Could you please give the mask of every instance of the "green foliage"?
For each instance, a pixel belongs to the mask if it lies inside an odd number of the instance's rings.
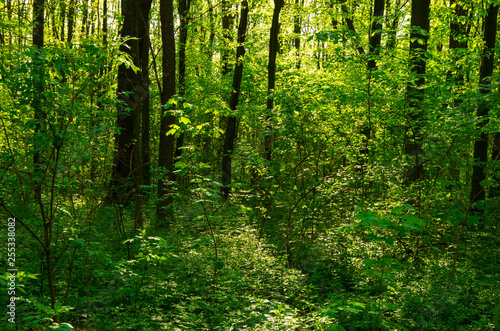
[[[116,125],[117,65],[124,64],[138,73],[142,70],[123,49],[128,38],[117,35],[123,21],[117,1],[107,0],[107,15],[99,2],[46,2],[45,48],[30,47],[33,15],[27,2],[2,1],[0,18],[0,214],[3,220],[16,217],[16,329],[23,330],[494,330],[500,326],[499,293],[499,161],[493,158],[484,163],[474,163],[472,145],[482,131],[492,137],[500,132],[498,74],[488,79],[494,89],[488,94],[479,92],[479,68],[484,43],[481,29],[489,0],[482,4],[459,0],[451,6],[432,1],[430,33],[409,27],[410,2],[391,1],[383,18],[382,45],[376,70],[367,71],[368,49],[374,5],[370,1],[289,2],[281,14],[276,86],[271,95],[267,93],[268,48],[273,2],[251,1],[241,93],[236,111],[229,110],[232,74],[222,74],[223,63],[233,68],[239,1],[226,1],[231,22],[227,35],[221,27],[223,13],[218,2],[192,2],[187,29],[185,93],[160,106],[162,42],[157,1],[150,16],[150,149],[151,185],[142,186],[144,229],[135,230],[137,189],[121,192],[131,203],[115,201],[108,189],[115,156],[115,138],[126,131]],[[169,174],[157,167],[161,111],[176,118],[166,134],[185,141],[174,164],[172,217],[168,226],[158,229],[155,211],[159,199],[155,184]],[[421,78],[410,73],[409,42],[425,43],[423,38],[410,38],[410,31],[429,37],[419,124],[408,108],[407,88]],[[227,116],[237,117],[237,135],[232,156],[232,194],[227,200],[221,198],[221,153]],[[423,154],[417,156],[424,173],[416,183],[406,180],[417,155],[404,154],[407,136],[421,133]],[[470,205],[470,186],[473,164],[484,166],[488,177],[481,182],[488,200]],[[452,22],[466,23],[468,34],[454,36],[468,43],[467,49],[448,49]],[[7,270],[7,231],[0,235],[1,268]],[[69,33],[69,6],[76,4],[72,43],[61,36]],[[488,124],[474,114],[478,104],[489,106]],[[9,277],[0,275],[0,287],[8,288]],[[455,18],[455,7],[461,5],[466,15]],[[141,163],[130,172],[133,177],[147,165]],[[270,161],[264,152],[268,142],[273,153]],[[275,101],[272,111],[265,106],[269,96]],[[2,290],[0,301],[8,302],[7,292]],[[0,328],[14,328],[3,320]],[[125,91],[126,97],[134,98],[134,91]],[[108,19],[105,32],[102,19]],[[6,305],[0,311],[6,317]]]

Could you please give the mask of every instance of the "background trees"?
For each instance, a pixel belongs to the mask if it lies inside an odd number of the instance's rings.
[[[490,304],[498,299],[497,283],[499,186],[498,163],[499,129],[496,25],[498,5],[494,2],[450,1],[241,1],[160,0],[86,1],[6,1],[1,4],[0,51],[0,209],[4,218],[16,217],[19,267],[19,329],[74,328],[83,329],[288,329],[400,329],[487,329],[499,323],[499,312]]]

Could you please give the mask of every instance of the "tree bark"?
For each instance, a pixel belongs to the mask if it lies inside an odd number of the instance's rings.
[[[222,64],[222,72],[223,76],[224,76],[230,73],[231,69],[229,65],[229,45],[232,40],[231,32],[230,28],[233,23],[234,25],[234,19],[233,15],[229,12],[232,6],[228,5],[227,0],[222,0],[221,7],[222,5],[222,22],[224,43],[224,47],[221,58]]]
[[[294,37],[293,42],[295,49],[296,54],[295,67],[298,71],[299,70],[301,66],[300,50],[301,38],[300,40],[301,28],[301,16],[299,11],[300,9],[303,5],[303,0],[295,0],[295,8],[296,12],[294,18]]]
[[[35,48],[33,63],[34,63],[34,94],[32,104],[34,111],[34,118],[37,122],[35,128],[35,135],[39,134],[42,129],[40,122],[44,117],[42,103],[44,88],[44,68],[40,54],[44,45],[45,6],[46,6],[45,0],[35,0],[33,3],[33,18],[34,22],[33,29],[33,45]],[[36,147],[33,161],[34,165],[34,189],[35,197],[39,202],[42,213],[42,218],[44,222],[44,250],[46,262],[48,286],[50,291],[51,307],[54,310],[55,301],[55,289],[52,266],[52,254],[51,243],[52,219],[47,219],[43,217],[42,186],[41,178],[43,175],[43,164],[41,153]]]
[[[272,120],[272,111],[274,106],[276,75],[276,60],[279,47],[279,42],[278,37],[280,24],[279,20],[279,16],[284,4],[284,0],[274,0],[274,7],[272,23],[270,31],[269,49],[268,70],[268,87],[267,110],[268,112],[266,118],[266,132],[264,144],[265,154],[267,161],[271,162],[272,152],[272,143],[273,139],[271,122]]]
[[[180,24],[179,28],[180,32],[179,45],[179,62],[178,66],[179,70],[179,96],[183,99],[186,89],[186,48],[187,42],[188,32],[187,28],[189,23],[189,18],[188,16],[191,4],[191,0],[179,0],[179,8]],[[175,154],[175,159],[179,158],[182,154],[182,148],[184,144],[184,140],[185,136],[184,131],[182,131],[177,139]],[[181,103],[181,108],[183,107]]]
[[[381,42],[382,30],[382,24],[384,13],[385,4],[385,0],[375,0],[374,4],[373,15],[373,19],[371,28],[371,32],[369,37],[369,41],[368,66],[368,70],[375,70],[377,67],[376,61],[380,53]]]
[[[459,61],[464,55],[468,47],[468,39],[470,24],[463,23],[463,19],[467,16],[467,12],[460,1],[450,0],[450,7],[454,7],[454,14],[450,23],[449,48],[452,54],[452,62],[457,64],[455,68],[447,74],[448,81],[453,88],[454,85],[459,86],[463,85],[464,76],[462,71],[463,69],[459,62]],[[458,106],[462,101],[459,96],[453,96],[454,102],[454,106]]]
[[[124,20],[120,35],[124,37],[132,37],[119,49],[130,56],[134,65],[140,69],[136,72],[131,68],[122,63],[118,69],[118,82],[117,93],[119,101],[117,105],[117,126],[120,130],[115,136],[115,143],[116,149],[111,181],[111,195],[114,200],[122,204],[126,204],[131,188],[135,188],[136,197],[140,196],[140,185],[142,185],[142,169],[137,170],[142,164],[140,149],[140,123],[143,100],[149,88],[148,82],[143,80],[143,75],[147,77],[147,73],[142,72],[142,51],[147,51],[149,47],[147,43],[149,27],[149,13],[151,5],[151,0],[122,0],[122,12]]]
[[[72,47],[71,43],[73,38],[75,21],[74,18],[75,14],[75,10],[76,0],[71,0],[69,4],[68,13],[68,24],[67,43]],[[105,14],[102,15],[104,15],[103,20],[106,20]],[[104,0],[105,2],[106,4],[106,0]]]
[[[420,106],[424,98],[424,90],[426,66],[426,55],[430,24],[429,20],[430,6],[430,0],[413,0],[411,10],[411,21],[410,44],[409,58],[410,72],[410,79],[407,85],[406,97],[407,101],[406,126],[404,142],[405,153],[413,159],[413,165],[408,168],[404,175],[405,182],[413,182],[419,180],[423,175],[423,161],[421,157],[424,153],[422,143],[422,137],[421,130],[423,118],[423,112]]]
[[[233,112],[237,109],[239,94],[240,94],[243,71],[243,64],[245,52],[244,42],[246,37],[248,21],[248,14],[249,10],[247,1],[243,0],[241,3],[241,12],[237,39],[238,45],[236,53],[236,61],[232,85],[233,90],[230,99],[230,108]],[[227,198],[230,192],[230,186],[232,177],[231,158],[234,148],[234,142],[236,138],[236,116],[229,116],[227,119],[226,131],[222,156],[222,173],[221,177],[222,185],[222,190],[223,196]]]
[[[360,39],[359,35],[356,31],[355,26],[354,28],[354,23],[351,17],[350,18],[351,14],[345,4],[341,4],[341,9],[344,14],[345,18],[345,22],[348,28],[351,32],[353,36],[354,40],[355,47],[359,55],[365,55],[365,51],[361,45],[360,44]]]
[[[160,127],[159,160],[159,166],[161,170],[165,172],[158,182],[158,190],[159,202],[157,206],[157,215],[161,226],[168,225],[173,219],[173,204],[172,190],[173,172],[174,150],[174,135],[171,134],[167,135],[171,125],[175,123],[175,116],[169,113],[169,108],[168,101],[176,94],[175,78],[176,62],[174,28],[173,0],[160,0],[161,37],[163,46],[162,69],[162,83],[163,87],[161,93],[162,115]]]
[[[484,200],[486,195],[482,183],[486,178],[486,167],[488,148],[488,134],[482,130],[488,122],[488,115],[490,107],[486,97],[491,92],[491,81],[494,65],[494,54],[497,25],[498,5],[490,5],[487,11],[484,24],[483,37],[485,44],[481,57],[479,90],[481,94],[481,101],[478,103],[477,114],[479,121],[478,127],[481,131],[478,139],[475,141],[473,158],[475,163],[473,167],[470,201],[474,203],[481,200]]]

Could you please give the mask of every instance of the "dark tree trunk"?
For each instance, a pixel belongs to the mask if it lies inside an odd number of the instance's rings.
[[[366,195],[366,188],[364,184],[365,180],[365,164],[367,157],[369,154],[369,142],[371,137],[372,129],[371,120],[372,98],[370,98],[372,92],[371,87],[372,85],[373,73],[377,68],[377,61],[380,54],[382,31],[382,26],[385,4],[385,0],[375,0],[373,10],[373,19],[370,31],[369,38],[368,60],[367,64],[368,70],[368,95],[369,93],[368,103],[367,119],[363,119],[360,130],[363,137],[362,145],[360,151],[361,156],[358,160],[357,168],[360,172],[363,184],[363,190]]]
[[[167,135],[171,125],[175,123],[175,116],[169,113],[168,102],[176,93],[175,79],[176,63],[174,27],[173,0],[160,0],[161,37],[163,46],[162,69],[162,83],[163,87],[161,93],[162,115],[160,127],[159,160],[159,166],[161,170],[165,172],[158,182],[158,190],[159,202],[157,206],[157,215],[161,226],[169,225],[167,224],[173,220],[173,208],[172,204],[173,200],[172,191],[173,172],[174,150],[174,134]]]
[[[224,76],[230,73],[231,69],[229,62],[229,47],[230,43],[233,39],[232,38],[230,26],[234,23],[234,19],[233,15],[229,12],[231,7],[226,0],[222,0],[222,21],[224,44],[224,48],[222,52],[222,58],[221,56],[222,66],[222,73]]]
[[[142,163],[142,169],[143,185],[151,185],[151,176],[150,171],[151,167],[150,152],[150,102],[149,89],[150,85],[149,72],[149,63],[150,41],[149,13],[151,8],[152,1],[148,0],[144,3],[145,0],[143,0],[143,8],[139,26],[139,46],[140,58],[141,78],[140,83],[143,87],[142,102],[140,105],[142,117],[142,127],[137,137],[141,136],[141,151],[140,155]]]
[[[268,70],[268,88],[267,109],[268,113],[266,117],[266,130],[267,132],[265,136],[264,146],[266,159],[270,162],[272,155],[272,143],[273,139],[271,123],[272,119],[272,111],[274,106],[276,75],[276,60],[279,47],[279,41],[278,37],[280,25],[279,16],[284,4],[284,0],[274,0],[274,7],[272,23],[270,31],[269,49]]]
[[[33,4],[33,15],[34,19],[33,34],[33,45],[35,48],[33,63],[34,63],[34,96],[32,101],[32,105],[34,110],[34,119],[36,120],[35,135],[41,131],[41,122],[43,118],[42,101],[42,95],[44,91],[44,86],[43,82],[44,78],[44,71],[43,64],[41,62],[40,54],[44,45],[45,4],[45,0],[35,0]],[[34,188],[35,198],[41,198],[41,181],[43,169],[41,151],[36,147],[33,158],[34,170]]]
[[[179,50],[179,96],[183,99],[186,89],[186,47],[187,43],[189,18],[188,16],[191,4],[191,0],[179,0],[180,31]],[[182,155],[182,148],[184,144],[185,133],[182,130],[177,140],[175,155],[176,160]]]
[[[140,123],[143,98],[147,94],[148,84],[144,82],[142,70],[137,72],[123,64],[118,67],[118,82],[117,93],[119,101],[117,105],[117,125],[120,131],[115,136],[115,142],[116,150],[111,181],[111,193],[114,200],[123,204],[127,203],[128,194],[132,187],[136,187],[136,196],[140,195],[139,186],[143,184],[136,181],[142,178],[142,164],[140,152]],[[142,50],[147,49],[147,34],[149,22],[149,12],[151,5],[151,0],[123,0],[122,7],[122,13],[124,17],[123,25],[120,33],[122,37],[133,37],[127,41],[127,45],[120,46],[121,51],[128,54],[137,68],[143,68],[141,61]]]
[[[118,68],[118,78],[117,95],[119,101],[117,105],[117,126],[120,130],[115,136],[115,146],[116,150],[114,160],[111,182],[112,195],[115,200],[123,196],[120,192],[129,193],[132,187],[132,171],[134,168],[132,151],[133,151],[134,134],[133,130],[135,113],[134,110],[134,89],[136,81],[136,74],[132,68],[128,67],[122,63]],[[134,0],[122,0],[122,14],[124,19],[120,34],[123,37],[137,37],[134,31]],[[127,54],[133,59],[137,59],[137,54],[134,54],[134,50],[137,50],[137,39],[129,39],[125,45],[120,46],[120,51]]]
[[[450,85],[462,86],[464,78],[462,66],[459,64],[459,60],[464,56],[468,46],[468,40],[467,42],[470,26],[470,24],[466,24],[462,21],[467,17],[467,12],[461,2],[456,2],[456,0],[450,0],[450,7],[454,8],[454,14],[451,19],[450,25],[449,48],[452,53],[452,63],[456,63],[456,66],[453,70],[453,72],[448,72],[447,77]],[[462,101],[460,96],[454,96],[454,105],[456,106],[462,102]]]
[[[344,12],[345,18],[345,22],[348,28],[352,33],[354,40],[355,47],[357,51],[360,55],[364,55],[365,54],[365,50],[363,48],[360,44],[360,39],[359,35],[356,31],[353,20],[352,21],[351,14],[346,5],[342,3],[341,7],[343,14]]]
[[[208,54],[211,62],[213,58],[213,47],[215,38],[214,25],[214,6],[211,2],[210,0],[208,2],[209,10],[208,8],[209,16],[209,21],[210,31],[208,41],[208,46],[209,50]]]
[[[300,48],[301,41],[300,37],[301,31],[301,19],[300,10],[303,6],[303,1],[297,0],[295,0],[295,8],[296,12],[294,18],[294,37],[293,41],[295,49],[296,54],[295,67],[296,69],[300,69],[301,65]]]
[[[67,42],[70,46],[71,47],[71,43],[73,38],[75,21],[74,19],[75,11],[75,0],[71,0],[69,4],[68,13],[68,29]],[[105,14],[103,12],[103,21],[107,19]],[[106,4],[106,0],[104,0],[105,2]]]
[[[61,30],[60,37],[62,39],[60,39],[63,43],[65,40],[65,30],[66,12],[66,2],[63,0],[59,2],[60,8],[60,26]]]
[[[89,9],[87,0],[84,0],[82,6],[81,5],[82,17],[82,24],[80,32],[82,36],[87,37],[88,37],[89,32],[88,25],[88,17]],[[123,7],[122,9],[122,14],[123,12]]]
[[[491,92],[491,78],[493,73],[494,63],[494,55],[497,24],[498,5],[491,5],[488,9],[484,24],[483,38],[485,43],[481,59],[479,90],[482,96],[477,109],[477,116],[480,121],[478,127],[481,130],[479,138],[475,141],[474,148],[474,162],[472,178],[471,194],[470,199],[472,203],[485,199],[485,191],[481,183],[486,179],[486,174],[485,169],[487,160],[488,144],[488,135],[482,129],[488,122],[488,115],[490,107],[486,97]]]
[[[410,79],[407,85],[406,97],[407,99],[407,107],[406,118],[407,124],[405,132],[405,139],[404,143],[405,153],[413,159],[413,165],[408,168],[404,175],[405,182],[414,182],[421,178],[423,174],[423,161],[422,159],[423,151],[421,129],[423,117],[423,112],[420,105],[424,98],[424,90],[426,66],[426,58],[427,44],[429,33],[429,22],[430,0],[413,0],[411,10],[411,21],[410,44],[409,58],[410,72]]]
[[[230,99],[230,110],[235,111],[237,107],[243,73],[243,63],[245,52],[244,42],[246,37],[248,21],[248,14],[249,10],[247,1],[243,0],[241,3],[241,12],[237,39],[238,45],[236,53],[236,60],[235,69],[233,75],[232,91]],[[233,152],[236,135],[236,125],[237,121],[235,116],[229,116],[227,119],[227,124],[225,137],[222,156],[222,173],[221,180],[223,185],[222,190],[224,197],[228,197],[230,192],[230,187],[232,175],[231,162],[231,156]]]
[[[375,0],[374,4],[373,15],[373,20],[371,28],[371,32],[369,38],[369,42],[368,69],[373,70],[377,68],[376,61],[380,53],[381,40],[382,32],[382,25],[384,13],[385,4],[385,0]]]
[[[142,154],[141,156],[143,164],[143,175],[144,185],[149,186],[151,183],[151,169],[150,146],[150,101],[149,88],[150,84],[149,75],[149,47],[150,43],[149,26],[147,26],[147,31],[144,40],[144,44],[141,50],[141,63],[142,83],[144,84],[145,90],[143,97],[142,108],[142,121],[141,144],[141,150]]]
[[[35,129],[35,136],[43,129],[40,123],[44,118],[42,103],[44,88],[44,66],[40,57],[44,43],[45,6],[45,0],[35,0],[33,3],[33,18],[34,22],[33,31],[33,45],[35,49],[33,62],[34,66],[34,94],[32,104],[34,111],[34,119],[37,121]],[[38,149],[35,149],[34,160],[33,158],[34,168],[34,188],[35,198],[39,203],[42,213],[44,233],[44,240],[43,244],[46,262],[47,276],[48,286],[50,291],[51,307],[53,310],[56,301],[52,262],[51,236],[52,226],[52,218],[47,219],[44,216],[44,205],[42,201],[42,184],[41,179],[44,168],[41,153]]]

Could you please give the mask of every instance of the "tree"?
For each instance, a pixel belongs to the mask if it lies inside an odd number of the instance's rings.
[[[241,9],[237,40],[238,44],[236,52],[236,62],[233,77],[232,86],[233,90],[231,94],[229,105],[232,112],[236,111],[240,92],[243,73],[243,67],[245,52],[245,48],[244,44],[247,31],[249,9],[247,0],[243,0],[241,3]],[[221,178],[223,195],[227,198],[230,192],[230,187],[232,176],[231,171],[231,158],[234,148],[234,142],[236,138],[236,124],[237,120],[236,116],[232,115],[227,117],[226,130],[222,155],[222,167]]]
[[[181,101],[180,108],[183,108],[183,99],[185,95],[186,89],[186,52],[188,32],[188,26],[190,18],[188,16],[191,4],[191,0],[180,0],[179,3],[179,8],[178,8],[180,20],[180,24],[179,28],[180,32],[179,41],[179,62],[178,66],[179,72],[179,94]],[[182,148],[184,144],[184,140],[185,136],[184,131],[182,131],[177,139],[175,158],[179,158],[182,153]]]
[[[373,10],[373,19],[369,39],[369,46],[370,44],[368,55],[368,69],[373,70],[377,68],[376,60],[380,53],[381,40],[382,34],[382,23],[384,14],[385,0],[375,0]]]
[[[172,183],[174,179],[173,175],[174,153],[174,135],[169,132],[171,125],[175,124],[175,116],[170,112],[175,106],[168,103],[171,98],[176,94],[176,59],[174,29],[173,0],[160,0],[160,6],[161,34],[161,38],[163,46],[162,67],[162,90],[160,90],[162,113],[160,127],[159,158],[159,167],[162,172],[161,177],[158,182],[158,190],[159,202],[157,206],[157,216],[160,222],[165,222],[162,224],[168,224],[168,222],[173,220],[173,208]]]
[[[463,67],[460,62],[460,61],[464,56],[468,46],[468,41],[470,26],[463,21],[467,18],[467,12],[462,3],[455,0],[450,0],[450,7],[454,9],[454,14],[451,19],[450,25],[449,48],[452,53],[452,63],[457,66],[447,73],[447,77],[452,85],[462,86],[464,78],[463,71]],[[454,107],[461,103],[461,97],[457,96],[453,96],[454,100]]]
[[[265,138],[264,144],[266,160],[270,163],[272,154],[272,143],[273,137],[270,132],[271,130],[272,111],[274,107],[276,76],[276,59],[279,48],[279,42],[278,37],[280,24],[279,17],[284,4],[284,0],[274,0],[274,8],[271,28],[270,31],[269,48],[268,71],[268,94],[267,103],[266,130],[267,132]]]
[[[124,19],[120,34],[125,39],[125,43],[120,46],[120,51],[128,55],[132,61],[132,65],[123,63],[118,68],[118,79],[117,94],[119,102],[117,104],[117,123],[118,131],[115,137],[116,149],[111,179],[111,197],[123,205],[127,202],[130,190],[134,185],[137,189],[142,183],[133,183],[137,178],[142,177],[142,168],[138,171],[137,167],[142,167],[140,148],[140,122],[143,103],[149,87],[147,65],[147,58],[143,59],[145,53],[149,51],[148,37],[149,25],[149,13],[151,6],[151,0],[122,0],[122,14]]]
[[[488,115],[490,110],[490,106],[487,97],[491,90],[491,78],[493,73],[494,63],[494,56],[497,25],[498,5],[491,4],[488,9],[483,28],[483,39],[485,44],[482,52],[479,79],[479,90],[481,94],[481,98],[478,104],[477,111],[477,115],[479,123],[477,128],[481,130],[478,138],[474,144],[474,150],[473,157],[475,162],[473,168],[470,199],[471,203],[486,199],[483,183],[486,178],[486,167],[488,148],[488,134],[484,132],[484,128],[488,122]],[[498,157],[494,154],[495,159]]]
[[[406,121],[407,123],[405,131],[404,145],[405,153],[413,159],[413,163],[404,174],[405,180],[412,182],[421,178],[423,174],[423,161],[421,157],[424,153],[422,143],[423,139],[421,130],[424,113],[421,104],[424,98],[424,86],[425,82],[427,41],[429,37],[429,26],[430,0],[413,0],[411,8],[411,21],[410,44],[409,56],[410,78],[407,85],[406,94],[407,102]]]

